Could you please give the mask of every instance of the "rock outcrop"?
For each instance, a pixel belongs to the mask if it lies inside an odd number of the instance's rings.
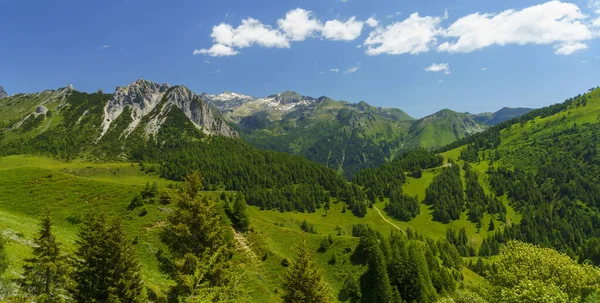
[[[139,127],[144,127],[146,135],[155,135],[166,120],[166,114],[175,106],[183,111],[186,117],[205,133],[211,135],[220,135],[237,138],[238,134],[221,118],[219,112],[213,112],[205,102],[184,86],[177,86],[172,88],[168,83],[162,84],[140,79],[125,87],[117,87],[113,96],[106,104],[104,110],[104,118],[102,124],[102,131],[98,141],[107,133],[114,121],[122,115],[128,106],[130,110],[132,122],[127,127],[121,136],[126,137]],[[139,125],[145,118],[149,121],[146,125]]]
[[[0,99],[7,97],[7,93],[4,90],[2,86],[0,86]]]

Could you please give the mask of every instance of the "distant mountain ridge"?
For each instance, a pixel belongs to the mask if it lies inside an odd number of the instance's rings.
[[[375,107],[363,101],[356,103],[337,101],[325,96],[314,98],[290,91],[257,98],[239,93],[227,92],[216,95],[200,94],[208,103],[220,110],[226,120],[230,122],[239,132],[241,137],[255,146],[300,155],[343,172],[348,176],[362,168],[376,166],[391,160],[402,151],[418,147],[435,148],[445,145],[455,140],[484,130],[487,126],[480,124],[471,118],[471,115],[445,110],[417,120],[400,109]]]
[[[156,137],[163,128],[170,129],[174,128],[193,137],[212,136],[239,137],[238,133],[224,120],[218,110],[213,109],[201,98],[184,86],[172,86],[140,79],[126,86],[117,87],[114,94],[106,94],[101,91],[91,94],[79,92],[71,87],[67,87],[34,94],[20,94],[0,99],[0,141],[8,151],[11,147],[19,151],[24,148],[35,149],[37,145],[48,146],[63,141],[69,142],[74,155],[91,154],[95,157],[117,157],[148,140]]]
[[[503,108],[495,112],[491,113],[491,112],[476,114],[472,115],[473,120],[481,124],[488,125],[496,125],[513,118],[519,117],[533,110],[532,108],[524,108],[520,107],[516,108],[503,107]]]
[[[342,172],[348,177],[360,169],[379,165],[392,160],[401,152],[417,147],[436,148],[486,129],[488,123],[521,113],[504,109],[494,114],[475,115],[444,110],[420,119],[415,119],[400,109],[375,107],[365,102],[353,103],[337,101],[325,96],[315,98],[290,91],[259,98],[228,91],[216,95],[196,94],[184,86],[174,86],[140,79],[128,85],[117,87],[112,95],[101,91],[91,94],[79,92],[70,87],[33,94],[17,94],[0,100],[0,143],[19,144],[23,139],[32,140],[51,136],[68,137],[78,142],[73,148],[99,156],[126,154],[131,148],[157,136],[163,128],[188,133],[192,136],[222,136],[242,139],[257,147],[299,155]]]

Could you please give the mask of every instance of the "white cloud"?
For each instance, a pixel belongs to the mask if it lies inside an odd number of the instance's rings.
[[[240,52],[233,48],[244,48],[256,45],[266,47],[289,48],[290,44],[284,34],[278,30],[274,29],[267,25],[262,24],[260,21],[252,18],[243,19],[241,25],[235,28],[228,24],[222,23],[213,27],[211,35],[215,44],[209,49],[202,49],[193,51],[194,55],[199,54],[206,54],[212,56],[231,56],[236,55]]]
[[[557,1],[550,1],[545,3],[529,7],[519,11],[513,10],[506,10],[498,14],[478,13],[468,15],[459,19],[450,26],[444,34],[449,38],[457,38],[452,42],[446,42],[438,46],[438,51],[467,53],[492,45],[523,44],[556,44],[557,54],[568,54],[586,48],[580,41],[592,39],[593,34],[585,23],[586,16],[582,14],[578,6],[574,4]]]
[[[205,65],[206,64],[210,64],[210,61],[206,60],[204,60]]]
[[[351,67],[346,69],[344,72],[344,74],[348,74],[356,72],[360,67],[356,66],[355,67]]]
[[[345,22],[338,20],[331,20],[326,22],[322,29],[322,36],[327,39],[332,40],[338,40],[349,41],[354,40],[359,37],[362,31],[364,23],[356,20],[356,17],[352,17]]]
[[[449,74],[451,73],[449,64],[447,63],[443,63],[437,64],[433,63],[432,65],[424,69],[425,71],[434,72],[444,72],[445,74]]]
[[[324,74],[324,72],[322,71],[317,72],[320,74]]]
[[[582,59],[581,64],[585,64],[589,61],[586,60],[583,60]]]
[[[215,57],[226,56],[230,56],[237,55],[239,52],[228,46],[221,44],[215,44],[209,49],[197,49],[193,51],[193,55],[204,54]]]
[[[298,8],[287,12],[287,13],[285,18],[277,21],[279,27],[291,41],[302,41],[309,37],[313,36],[317,32],[321,30],[322,26],[321,22],[316,18],[313,12]]]
[[[483,67],[482,66],[481,71],[486,71],[487,69],[487,67]]]
[[[106,44],[101,47],[102,49],[106,49],[111,47],[112,46]]]
[[[588,47],[587,45],[579,42],[568,42],[563,44],[555,45],[554,49],[555,48],[556,49],[555,54],[562,55],[569,55],[579,51],[587,49]]]
[[[377,27],[379,25],[379,21],[372,17],[371,17],[369,18],[364,22],[369,26],[372,27]]]
[[[396,22],[384,28],[380,27],[371,32],[364,43],[368,48],[366,52],[368,55],[391,54],[416,54],[429,51],[431,47],[435,47],[436,37],[442,30],[438,27],[443,18],[427,16],[421,18],[418,13],[414,13],[408,18],[400,22]]]
[[[226,25],[223,31],[217,31],[217,35],[211,35],[215,40],[215,42],[240,48],[251,47],[249,46],[257,45],[265,47],[287,48],[291,47],[285,36],[279,31],[261,23],[260,21],[252,18],[243,19],[241,25],[234,29],[230,26]],[[214,28],[212,33],[215,34]],[[224,41],[220,41],[221,37]]]
[[[339,69],[337,68],[330,68],[329,71],[332,72],[338,73],[339,71]]]
[[[443,83],[446,81],[442,80],[438,80],[438,83]]]
[[[389,14],[385,16],[388,18],[392,18],[400,15],[402,13],[400,12],[396,12],[393,14]]]

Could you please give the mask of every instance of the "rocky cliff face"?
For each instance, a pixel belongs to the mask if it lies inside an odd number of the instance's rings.
[[[4,90],[2,86],[0,86],[0,99],[7,97],[7,93]]]
[[[171,88],[169,84],[162,84],[140,79],[125,87],[117,87],[114,94],[104,107],[104,118],[102,124],[102,131],[97,141],[101,139],[109,130],[113,122],[123,114],[126,108],[130,107],[131,122],[123,132],[122,137],[126,137],[139,127],[143,127],[147,135],[156,134],[166,119],[166,115],[174,106],[184,112],[185,116],[189,118],[197,128],[210,135],[220,135],[237,138],[238,134],[221,118],[219,113],[211,110],[208,104],[183,85]],[[141,120],[148,120],[148,124],[140,125]]]

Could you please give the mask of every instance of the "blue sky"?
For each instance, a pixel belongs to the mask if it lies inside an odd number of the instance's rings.
[[[73,84],[77,90],[92,92],[100,88],[111,93],[117,85],[125,85],[139,78],[185,85],[197,92],[218,93],[225,90],[256,96],[262,96],[289,90],[316,97],[326,95],[334,99],[356,102],[363,100],[378,106],[401,108],[414,117],[421,117],[444,108],[473,112],[494,111],[504,106],[539,107],[562,101],[600,84],[600,1],[495,1],[465,0],[405,1],[359,0],[175,1],[134,0],[104,1],[59,0],[53,1],[3,0],[0,17],[0,83],[9,94],[40,91]]]

